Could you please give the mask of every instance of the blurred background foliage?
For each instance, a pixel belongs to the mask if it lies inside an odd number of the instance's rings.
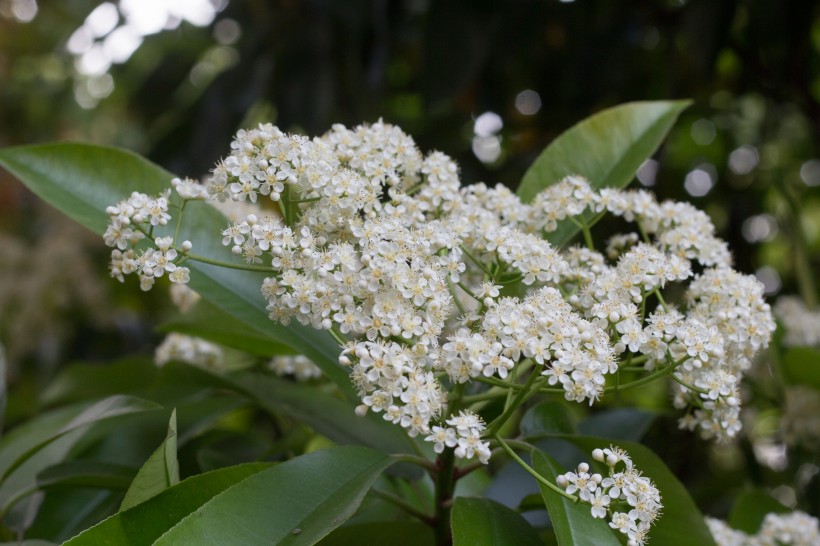
[[[810,304],[817,302],[814,274],[820,264],[820,8],[814,2],[753,0],[517,0],[403,0],[173,0],[65,1],[0,0],[0,147],[68,139],[128,147],[180,175],[202,177],[226,151],[235,130],[269,120],[283,129],[321,135],[334,123],[353,125],[383,118],[413,135],[422,150],[440,149],[459,161],[463,181],[515,186],[541,149],[563,130],[592,113],[628,100],[694,98],[662,149],[638,171],[638,182],[663,198],[688,200],[707,211],[732,249],[738,270],[758,275],[770,296],[797,292]],[[151,352],[159,339],[152,328],[170,311],[158,292],[146,295],[105,278],[103,242],[50,211],[5,172],[0,174],[0,337],[8,354],[12,399],[6,419],[12,424],[39,410],[32,398],[66,361],[100,362],[124,354]],[[775,493],[782,502],[818,508],[817,466],[805,467],[811,450],[783,465],[745,440],[731,447],[711,447],[676,429],[674,416],[659,417],[649,429],[646,440],[687,484],[708,513],[725,514],[731,486],[795,483]],[[765,439],[777,436],[777,394],[751,384],[749,396],[762,404],[747,429]],[[661,410],[669,404],[662,387],[611,400],[610,406],[640,405]]]

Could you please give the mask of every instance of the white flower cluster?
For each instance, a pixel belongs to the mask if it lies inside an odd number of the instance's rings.
[[[783,514],[771,513],[766,515],[759,531],[754,535],[749,535],[741,531],[733,529],[723,521],[707,517],[706,522],[718,546],[815,546],[820,544],[820,527],[818,519],[800,511]]]
[[[660,515],[662,508],[660,493],[650,479],[644,476],[634,467],[631,459],[626,452],[614,445],[608,448],[593,450],[592,455],[595,460],[606,464],[608,468],[607,478],[598,473],[589,474],[590,466],[586,463],[579,464],[576,472],[568,472],[556,477],[557,484],[569,494],[576,495],[583,501],[591,505],[591,513],[594,518],[609,519],[609,526],[627,536],[629,546],[642,546],[646,544],[651,526]]]
[[[225,362],[223,351],[219,346],[199,338],[177,333],[172,333],[167,335],[161,344],[156,348],[154,358],[156,366],[162,366],[171,361],[180,361],[212,371],[219,371],[224,368]]]
[[[279,376],[291,376],[300,381],[305,381],[318,378],[322,376],[322,372],[320,368],[308,358],[303,355],[281,355],[272,358],[268,364],[269,369]]]
[[[803,300],[793,296],[783,296],[778,299],[774,307],[775,316],[781,321],[784,331],[783,345],[787,347],[803,346],[820,348],[820,310],[814,310],[807,308]]]
[[[223,244],[254,267],[271,267],[262,287],[271,319],[286,323],[291,320],[329,331],[344,348],[340,361],[349,368],[362,401],[359,413],[372,410],[439,445],[454,447],[462,440],[482,437],[483,422],[461,429],[449,423],[446,391],[438,381],[445,376],[453,383],[511,381],[521,363],[538,375],[533,388],[559,388],[568,400],[592,403],[605,392],[607,376],[618,372],[620,362],[671,376],[679,383],[674,401],[689,412],[683,423],[708,437],[729,438],[737,432],[738,381],[755,352],[766,345],[774,325],[757,280],[733,272],[725,243],[716,238],[709,217],[686,203],[658,202],[647,191],[594,190],[585,179],[573,175],[543,190],[527,205],[505,187],[477,184],[461,188],[456,163],[439,151],[423,156],[411,138],[396,127],[381,122],[349,129],[337,124],[324,137],[310,138],[286,134],[269,124],[237,134],[228,157],[219,163],[205,186],[213,201],[255,204],[254,212],[233,220],[222,232]],[[167,196],[152,199],[138,194],[110,209],[112,224],[106,239],[115,248],[114,275],[136,270],[149,283],[164,272],[176,275],[185,250],[167,242],[137,257],[129,246],[157,224],[168,222]],[[585,227],[606,212],[638,224],[638,232],[613,236],[605,257],[593,247],[558,249],[544,239],[563,222],[572,221]],[[668,284],[692,282],[678,308],[665,302],[661,292]],[[200,198],[203,192],[195,184],[174,184],[182,198]],[[458,453],[484,453],[465,447]]]
[[[726,267],[707,270],[690,284],[687,296],[689,303],[688,321],[691,328],[678,336],[683,345],[672,348],[672,358],[689,358],[675,374],[681,382],[677,387],[674,400],[677,407],[694,407],[692,413],[682,420],[681,425],[691,429],[698,427],[704,437],[724,440],[732,437],[741,429],[739,384],[742,376],[751,366],[754,358],[767,345],[776,326],[768,305],[763,300],[763,286],[753,277],[740,274]]]
[[[181,243],[179,251],[175,246],[175,242],[172,236],[153,237],[154,230],[167,226],[171,218],[169,211],[169,202],[171,190],[169,189],[156,196],[132,191],[130,197],[106,209],[109,219],[109,223],[104,234],[105,245],[113,248],[110,263],[111,276],[123,283],[126,274],[137,273],[141,288],[146,291],[151,289],[156,279],[162,277],[166,272],[171,282],[184,284],[190,281],[190,272],[188,268],[179,266],[193,246],[188,240]],[[201,200],[209,198],[205,187],[192,180],[175,178],[171,182],[172,187],[183,200]],[[141,240],[153,238],[153,245],[138,251],[136,247]]]
[[[481,435],[485,428],[485,424],[480,417],[470,412],[462,411],[458,414],[446,420],[446,427],[432,426],[432,432],[425,440],[434,443],[434,452],[442,453],[445,447],[455,448],[454,452],[457,457],[468,458],[477,457],[479,461],[486,464],[489,460],[491,453],[488,442],[481,441]]]
[[[355,338],[342,355],[366,406],[417,433],[430,434],[430,423],[442,415],[446,405],[442,389],[430,373],[445,372],[454,383],[494,376],[503,380],[522,358],[537,362],[548,384],[561,386],[568,400],[592,402],[603,394],[606,375],[617,372],[616,354],[646,354],[648,367],[675,366],[677,405],[692,408],[683,424],[699,428],[706,437],[729,438],[737,432],[738,382],[752,355],[767,343],[774,324],[757,282],[730,269],[728,252],[706,215],[686,203],[658,202],[646,191],[593,190],[582,177],[570,177],[542,191],[529,206],[501,185],[491,189],[481,183],[461,189],[454,162],[437,151],[423,158],[410,138],[397,128],[381,123],[349,129],[337,125],[323,137],[312,139],[285,134],[269,124],[237,134],[230,156],[217,166],[208,187],[215,198],[253,201],[265,194],[278,203],[282,218],[252,215],[225,228],[222,241],[249,263],[262,263],[268,253],[274,274],[261,287],[272,319],[286,322],[290,319]],[[563,220],[586,212],[615,214],[638,223],[644,243],[634,233],[618,237],[609,250],[619,259],[612,266],[594,249],[557,250],[541,237]],[[707,269],[690,284],[687,313],[665,305],[659,292],[667,283],[691,280],[693,259]],[[526,297],[502,297],[503,287],[517,283],[534,288]],[[655,294],[661,305],[647,316],[646,301]],[[462,324],[450,329],[454,306],[462,313]]]

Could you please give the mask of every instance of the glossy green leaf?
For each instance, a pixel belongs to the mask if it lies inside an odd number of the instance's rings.
[[[431,527],[417,520],[408,520],[406,521],[390,521],[370,522],[340,527],[318,542],[318,546],[362,546],[365,540],[368,544],[378,545],[401,546],[434,546],[435,538]]]
[[[782,363],[783,373],[790,384],[811,386],[816,389],[820,390],[820,350],[808,347],[795,347],[786,351]]]
[[[614,441],[602,438],[586,437],[567,437],[566,439],[580,448],[590,457],[586,460],[591,460],[592,449],[608,447],[612,443],[627,451],[632,459],[636,468],[655,483],[661,494],[663,507],[662,513],[650,530],[650,544],[662,544],[666,546],[689,546],[693,544],[700,546],[716,546],[713,538],[706,525],[702,514],[684,486],[662,461],[648,448],[638,443],[620,440]]]
[[[84,410],[87,405],[75,405],[43,413],[16,427],[0,441],[0,470],[5,470],[30,449],[52,436]],[[62,461],[76,442],[76,438],[82,431],[78,431],[62,438],[50,445],[48,449],[41,450],[33,455],[19,468],[8,476],[0,487],[0,505],[9,505],[15,498],[28,492],[35,491],[37,486],[37,475],[46,468]],[[17,503],[4,521],[6,526],[22,532],[31,522],[31,517],[26,515],[27,506]]]
[[[30,528],[26,532],[26,536],[39,537],[46,537],[50,540],[60,543],[95,525],[116,512],[122,497],[123,490],[76,488],[59,487],[46,489],[45,497]]]
[[[136,473],[136,469],[131,467],[93,460],[76,460],[59,463],[49,467],[38,474],[37,479],[38,488],[44,489],[60,487],[99,488],[125,491],[131,483]]]
[[[200,300],[188,313],[182,313],[170,320],[160,325],[159,330],[166,333],[175,332],[198,337],[228,347],[244,351],[258,356],[267,357],[284,354],[295,354],[294,350],[281,343],[274,341],[268,336],[256,330],[251,330],[241,324],[231,319],[230,315],[204,300]]]
[[[0,440],[0,472],[4,472],[18,459],[25,453],[54,435],[84,410],[88,406],[78,404],[43,413],[32,419],[16,427]]]
[[[187,400],[179,403],[177,409],[177,415],[179,426],[179,433],[177,439],[178,449],[193,439],[210,429],[229,413],[246,408],[250,405],[250,401],[238,394],[228,393],[210,393],[201,399]]]
[[[383,419],[381,414],[370,413],[362,418],[354,413],[354,407],[350,402],[322,392],[313,387],[256,373],[244,373],[234,378],[225,378],[230,383],[253,398],[260,406],[275,414],[282,413],[310,426],[323,435],[337,443],[368,446],[386,453],[407,453],[413,451],[412,441],[401,428]]]
[[[181,521],[155,542],[155,546],[185,546],[193,544],[200,546],[235,544],[247,546],[278,544],[283,545],[306,545],[315,543],[353,515],[375,479],[392,463],[392,459],[379,452],[364,447],[339,447],[310,453],[291,460],[259,473],[216,496],[196,511]]]
[[[30,423],[35,429],[25,426],[21,435],[8,435],[9,442],[0,444],[0,472],[2,479],[0,486],[0,512],[8,522],[19,530],[24,529],[38,513],[38,507],[43,498],[39,495],[31,495],[37,492],[37,476],[44,470],[64,460],[80,442],[107,429],[154,416],[160,407],[155,403],[129,396],[112,396],[90,406],[83,405],[47,414],[47,419],[36,418]]]
[[[657,417],[655,413],[636,408],[615,408],[597,413],[579,423],[578,430],[581,435],[601,437],[620,440],[635,441],[640,440]]]
[[[532,493],[534,494],[529,494],[522,498],[518,505],[517,509],[519,512],[542,511],[545,509],[544,501],[540,493]]]
[[[520,426],[522,436],[529,440],[535,440],[557,434],[575,434],[575,426],[572,418],[565,404],[558,402],[544,401],[530,408],[522,418]]]
[[[580,175],[586,177],[594,188],[622,188],[632,180],[641,164],[655,152],[676,120],[681,111],[689,105],[691,101],[656,101],[628,103],[604,110],[580,122],[563,133],[548,145],[525,174],[517,191],[518,196],[525,202],[529,202],[542,190],[569,175]],[[565,220],[547,238],[552,242],[561,246],[566,243],[580,230],[571,220]]]
[[[752,489],[741,492],[736,498],[728,519],[729,526],[752,535],[758,532],[767,513],[784,513],[792,511],[775,499],[767,491],[760,489]]]
[[[454,502],[451,517],[451,526],[453,542],[453,546],[540,546],[541,542],[536,532],[528,522],[519,514],[507,507],[493,500],[480,498],[457,497]]]
[[[119,510],[124,511],[149,499],[166,489],[179,483],[179,466],[177,458],[177,432],[176,409],[171,415],[165,440],[151,455],[138,472],[127,491]]]
[[[133,153],[118,149],[79,143],[58,143],[0,149],[0,163],[40,197],[70,217],[99,234],[104,232],[107,221],[105,208],[127,197],[133,191],[155,194],[168,188],[172,174]],[[337,364],[339,349],[329,334],[293,323],[285,327],[269,320],[265,301],[259,291],[265,274],[224,268],[192,261],[187,264],[192,271],[190,286],[244,327],[304,354],[313,360],[325,374],[351,397],[355,396],[346,371]],[[179,233],[180,239],[193,241],[194,254],[212,259],[229,261],[234,258],[222,247],[219,232],[228,222],[217,210],[205,203],[192,201],[186,208],[184,221]]]
[[[55,441],[75,431],[97,422],[119,419],[135,414],[162,409],[159,405],[153,402],[127,395],[115,395],[100,401],[81,412],[52,435],[42,440],[17,457],[5,467],[0,467],[2,471],[0,481],[4,480],[16,469],[36,453]]]
[[[592,517],[590,506],[582,503],[575,503],[543,485],[539,484],[545,504],[547,508],[559,546],[593,545],[598,546],[620,546],[620,542],[608,525],[605,520]],[[542,476],[554,483],[556,476],[565,472],[555,460],[542,451],[533,451],[533,467]]]
[[[150,546],[161,536],[184,518],[227,489],[258,473],[270,468],[270,464],[258,463],[249,463],[221,469],[191,477],[128,510],[116,514],[67,541],[63,546]]]
[[[128,358],[103,365],[96,364],[76,363],[63,367],[40,396],[41,402],[46,405],[64,404],[119,394],[134,394],[150,385],[159,371],[150,360],[143,358]]]

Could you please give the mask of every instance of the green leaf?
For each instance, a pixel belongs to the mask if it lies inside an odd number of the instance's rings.
[[[769,493],[762,489],[750,489],[740,493],[736,499],[728,519],[729,526],[752,535],[757,534],[767,513],[786,513],[792,511],[772,497]]]
[[[136,468],[93,460],[75,460],[56,464],[47,468],[37,475],[37,486],[42,489],[61,487],[96,488],[119,490],[126,490],[132,481],[136,472]]]
[[[820,390],[820,350],[815,349],[808,347],[795,347],[786,351],[782,363],[783,372],[786,378],[791,384],[812,386],[810,387]]]
[[[74,405],[47,412],[40,415],[16,427],[0,441],[0,472],[3,472],[25,453],[54,435],[84,410],[87,405]]]
[[[49,406],[121,394],[133,394],[149,386],[158,373],[157,367],[146,358],[127,358],[102,365],[97,364],[75,363],[61,369],[58,374],[49,384],[40,397],[42,403]]]
[[[364,447],[338,447],[301,456],[259,473],[216,496],[195,512],[182,520],[155,542],[155,546],[184,546],[195,544],[199,546],[237,544],[248,546],[277,544],[299,545],[313,544],[351,517],[374,481],[394,461],[383,454]]]
[[[575,426],[572,418],[565,404],[558,402],[544,401],[530,408],[523,416],[520,426],[522,436],[528,440],[535,440],[558,434],[575,434]]]
[[[127,197],[133,191],[155,194],[169,188],[172,174],[133,153],[120,149],[77,143],[51,144],[0,149],[0,163],[40,197],[70,217],[99,234],[104,232],[107,222],[106,208]],[[255,334],[268,337],[271,341],[285,345],[311,358],[329,378],[354,400],[355,394],[346,371],[337,364],[339,348],[328,333],[305,327],[295,322],[287,326],[279,325],[269,320],[265,301],[259,290],[265,274],[234,270],[189,260],[188,265],[192,271],[190,286],[202,296]],[[233,258],[221,244],[220,231],[228,222],[216,209],[203,202],[192,202],[187,205],[179,239],[192,241],[195,254],[212,259],[229,261]]]
[[[36,454],[54,442],[76,431],[83,429],[89,425],[104,421],[119,421],[132,415],[162,409],[159,405],[149,401],[126,395],[116,395],[98,402],[87,408],[77,415],[53,434],[41,440],[16,457],[7,461],[7,465],[0,463],[0,482],[5,481],[13,472]]]
[[[454,502],[451,517],[451,527],[454,546],[540,546],[541,542],[536,532],[524,518],[513,510],[490,499],[461,497],[457,497]]]
[[[548,145],[525,174],[517,192],[522,201],[529,202],[542,190],[569,175],[578,175],[586,177],[593,188],[622,188],[632,180],[641,164],[656,151],[682,110],[689,105],[691,101],[656,101],[628,103],[604,110],[580,122],[563,133]],[[564,220],[548,237],[551,242],[560,245],[567,243],[580,229],[570,220]]]
[[[269,336],[248,328],[233,320],[226,313],[205,300],[200,300],[188,313],[182,313],[159,326],[159,331],[166,333],[175,332],[198,337],[224,346],[244,351],[258,356],[267,357],[284,354],[295,354],[294,350],[281,343],[273,341]]]
[[[261,407],[274,414],[284,414],[310,426],[316,431],[337,443],[368,446],[386,453],[413,452],[413,442],[401,428],[383,419],[381,414],[370,412],[365,417],[360,417],[355,414],[354,407],[350,402],[322,392],[311,386],[284,380],[268,375],[247,372],[234,377],[225,378],[226,382],[253,398]]]
[[[37,513],[35,521],[26,532],[26,536],[37,537],[43,537],[56,542],[61,543],[94,525],[116,512],[122,497],[122,491],[117,491],[102,489],[71,488],[64,487],[48,489]]]
[[[706,525],[702,514],[684,486],[660,459],[648,448],[638,443],[620,440],[614,441],[602,438],[588,437],[567,437],[566,439],[580,448],[590,457],[593,449],[607,447],[611,444],[617,445],[627,451],[632,459],[636,468],[655,483],[661,493],[663,508],[662,513],[650,530],[650,544],[662,544],[666,546],[689,546],[693,544],[700,546],[716,546],[713,538]]]
[[[127,491],[119,510],[124,511],[145,501],[179,482],[179,466],[177,458],[177,433],[176,410],[173,410],[171,415],[165,440],[152,454],[140,469]]]
[[[580,423],[577,430],[583,435],[601,437],[617,440],[637,441],[641,439],[658,415],[645,410],[634,408],[616,408],[594,414]]]
[[[270,468],[270,464],[260,463],[249,463],[221,469],[191,477],[128,510],[114,515],[66,542],[63,546],[150,546],[162,535],[181,520],[201,507],[207,502],[225,490],[260,472]]]
[[[518,512],[542,511],[546,508],[541,494],[532,493],[527,495],[521,499],[517,508]]]
[[[435,538],[431,527],[421,522],[407,520],[409,521],[382,521],[343,526],[335,530],[319,542],[318,546],[362,546],[365,539],[368,544],[398,546],[434,546]]]
[[[545,504],[547,508],[559,546],[593,545],[598,546],[621,546],[619,541],[605,520],[592,517],[590,505],[582,503],[575,503],[543,485],[539,484]],[[554,483],[557,475],[564,473],[564,469],[553,459],[543,451],[533,451],[533,467],[540,475]],[[661,541],[657,544],[666,544]]]
[[[0,473],[2,480],[0,487],[0,510],[8,524],[20,530],[28,526],[37,512],[43,497],[39,495],[32,496],[37,490],[37,476],[45,469],[64,460],[79,443],[110,428],[155,415],[160,406],[152,402],[129,396],[113,396],[90,406],[73,407],[64,412],[51,412],[46,419],[35,418],[29,425],[39,425],[43,428],[34,432],[27,426],[21,436],[9,435],[9,443],[3,442],[0,446]]]

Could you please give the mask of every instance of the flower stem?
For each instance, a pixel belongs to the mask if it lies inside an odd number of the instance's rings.
[[[455,286],[451,280],[447,279],[448,288],[452,296],[454,304],[455,304],[459,311],[462,315],[466,316],[467,314],[465,307],[459,299],[457,292],[456,294]]]
[[[436,546],[449,546],[453,543],[450,529],[450,517],[452,505],[452,497],[455,486],[454,471],[454,451],[451,447],[438,456],[437,465],[438,469],[435,475],[435,515],[433,521],[435,526]]]
[[[487,435],[495,434],[513,414],[517,410],[520,405],[532,396],[538,393],[538,389],[531,389],[532,385],[540,376],[539,367],[534,367],[530,376],[527,381],[520,389],[510,404],[505,408],[504,412],[489,425],[487,431]]]
[[[398,507],[407,513],[419,519],[423,522],[431,526],[435,526],[436,522],[434,518],[418,509],[396,495],[394,494],[374,487],[371,490],[375,495],[388,502]]]
[[[482,262],[475,257],[464,245],[461,245],[461,249],[466,256],[472,261],[486,274],[491,277],[493,277],[493,275]]]
[[[188,259],[211,265],[233,269],[249,271],[263,272],[271,274],[273,271],[270,267],[245,265],[211,259],[203,256],[188,254]]]
[[[509,456],[518,463],[521,467],[535,478],[538,482],[571,501],[574,503],[579,503],[579,497],[569,494],[551,481],[542,476],[519,457],[508,443],[504,441],[498,433],[492,435],[496,441]]]
[[[184,210],[188,201],[184,199],[181,206],[180,206],[173,238],[173,242],[176,243],[178,239],[178,235],[180,228]]]

